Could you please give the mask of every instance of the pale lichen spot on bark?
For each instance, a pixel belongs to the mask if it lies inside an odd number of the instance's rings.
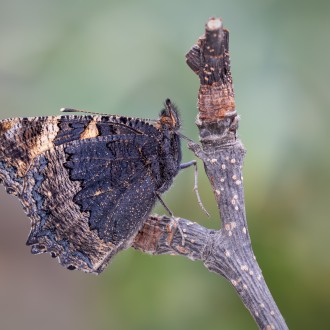
[[[219,195],[220,195],[220,191],[219,190],[215,190],[216,194]]]
[[[231,255],[229,250],[225,250],[225,253],[226,257],[230,257]]]
[[[267,325],[265,329],[268,330],[275,330],[275,326],[272,324],[268,324],[270,325]]]
[[[178,245],[177,244],[176,249],[180,252],[178,253],[184,254],[188,254],[189,252],[189,250],[188,250],[182,246]]]
[[[237,180],[237,176],[234,174],[232,177],[232,178],[234,181]]]
[[[251,270],[250,269],[249,273],[252,277],[254,274],[255,273]]]
[[[272,309],[270,312],[270,313],[272,316],[276,314],[275,313]]]
[[[220,182],[224,182],[225,180],[224,176],[223,178],[222,176],[220,179]]]
[[[242,230],[245,235],[247,232],[246,227],[242,227],[244,228]]]
[[[218,159],[214,158],[210,160],[210,163],[213,164],[217,162],[217,160]]]
[[[248,286],[245,284],[243,284],[243,289],[246,290],[248,289]]]
[[[226,165],[224,164],[222,164],[221,167],[224,171],[226,169]]]
[[[242,181],[241,183],[241,180],[236,180],[235,183],[237,185],[241,185]]]
[[[261,308],[265,308],[265,306],[262,302],[260,305]]]
[[[249,269],[247,265],[241,265],[241,267],[240,267],[242,271],[248,271]]]
[[[238,284],[238,282],[236,280],[232,279],[231,280],[232,285],[236,287]]]
[[[237,163],[236,162],[236,159],[234,158],[233,158],[229,161],[233,164]]]

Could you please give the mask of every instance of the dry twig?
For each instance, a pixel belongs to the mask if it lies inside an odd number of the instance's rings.
[[[211,18],[206,25],[205,34],[199,38],[198,42],[186,55],[187,64],[199,77],[201,83],[198,97],[199,113],[196,123],[200,132],[201,145],[189,143],[189,147],[204,163],[204,167],[213,189],[220,213],[221,221],[221,230],[211,230],[185,219],[178,219],[176,223],[166,217],[156,216],[150,216],[147,222],[136,238],[133,247],[147,253],[156,254],[171,254],[182,255],[194,260],[201,260],[209,270],[215,272],[229,280],[261,329],[287,329],[285,322],[270,293],[252,250],[245,212],[242,171],[243,160],[245,153],[245,149],[236,134],[239,119],[235,107],[234,95],[230,70],[230,63],[228,47],[229,33],[223,26],[221,19]],[[177,230],[179,225],[182,230]]]

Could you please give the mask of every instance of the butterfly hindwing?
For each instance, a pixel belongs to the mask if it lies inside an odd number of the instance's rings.
[[[92,229],[97,229],[100,238],[107,242],[110,241],[115,244],[132,238],[140,228],[155,202],[156,198],[155,192],[156,188],[156,183],[152,176],[150,164],[154,161],[157,155],[157,144],[154,143],[154,139],[144,135],[130,135],[105,136],[71,143],[64,149],[69,156],[65,166],[70,169],[70,180],[81,182],[81,189],[73,199],[81,208],[82,212],[90,212],[90,225]]]
[[[25,182],[24,191],[21,197],[21,202],[25,205],[25,209],[32,221],[31,231],[28,239],[27,244],[32,246],[32,253],[41,253],[48,252],[54,257],[58,257],[62,265],[72,269],[77,268],[85,271],[98,273],[105,267],[112,255],[116,254],[120,247],[110,243],[107,243],[100,239],[96,232],[89,229],[89,214],[81,211],[79,206],[73,201],[74,197],[80,190],[79,182],[71,181],[67,170],[62,166],[58,166],[66,161],[66,157],[63,145],[46,151],[46,152],[34,159],[34,163],[25,178]]]

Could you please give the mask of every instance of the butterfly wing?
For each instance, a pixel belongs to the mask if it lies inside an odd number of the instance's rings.
[[[142,164],[132,159],[124,162],[118,158],[120,148],[124,146],[120,136],[132,130],[123,126],[112,126],[108,117],[108,125],[102,124],[99,129],[92,122],[100,123],[104,119],[88,116],[67,116],[57,117],[18,118],[0,121],[0,179],[6,187],[8,192],[17,195],[21,201],[26,212],[31,219],[32,225],[27,244],[32,246],[32,253],[48,252],[60,260],[61,264],[71,269],[77,268],[87,272],[101,272],[112,257],[121,249],[125,248],[143,222],[142,219],[154,202],[152,177],[149,172],[141,170]],[[90,195],[102,182],[95,179],[98,171],[105,180],[110,167],[117,171],[127,166],[135,171],[123,171],[129,176],[125,179],[123,173],[118,186],[108,181],[103,186],[108,192],[99,195],[94,206],[89,201]],[[114,146],[114,138],[117,134],[117,157],[109,151],[107,161],[98,159],[98,152],[108,144]],[[145,207],[137,206],[137,222],[134,222],[134,213],[133,200],[138,195]],[[78,162],[82,151],[91,162]],[[140,140],[140,144],[129,143],[131,148],[143,146],[147,143]],[[100,134],[103,128],[103,136],[93,137],[96,133]],[[128,182],[131,189],[124,189]],[[63,166],[70,157],[67,167]],[[133,189],[138,193],[134,198]],[[96,229],[91,231],[89,224]],[[96,146],[101,142],[101,149]],[[122,165],[114,166],[115,162]],[[111,186],[116,192],[110,191]],[[138,171],[143,176],[138,177]]]
[[[121,135],[98,137],[86,140],[71,142],[66,149],[66,153],[70,156],[66,166],[69,170],[71,180],[80,182],[81,190],[75,195],[74,200],[81,208],[82,212],[89,212],[90,216],[89,222],[91,229],[96,229],[100,238],[107,242],[111,242],[117,245],[131,240],[138,232],[156,200],[156,182],[151,171],[151,164],[157,161],[157,145],[153,139],[144,135],[132,135]]]

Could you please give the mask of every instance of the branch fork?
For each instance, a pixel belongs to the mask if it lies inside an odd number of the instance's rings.
[[[239,118],[236,111],[230,66],[229,49],[229,32],[224,27],[220,18],[210,18],[205,27],[205,33],[186,55],[187,64],[198,76],[200,80],[200,87],[198,97],[199,114],[196,123],[199,129],[201,145],[189,142],[188,146],[204,163],[205,170],[211,184],[220,214],[221,224],[221,230],[210,230],[194,222],[180,218],[176,219],[177,224],[173,224],[173,219],[163,216],[151,215],[135,239],[133,247],[144,252],[154,254],[168,254],[185,256],[193,260],[201,260],[207,269],[220,275],[229,280],[258,325],[260,329],[287,329],[285,322],[266,284],[253,252],[246,219],[242,170],[245,150],[236,133],[238,128]]]

